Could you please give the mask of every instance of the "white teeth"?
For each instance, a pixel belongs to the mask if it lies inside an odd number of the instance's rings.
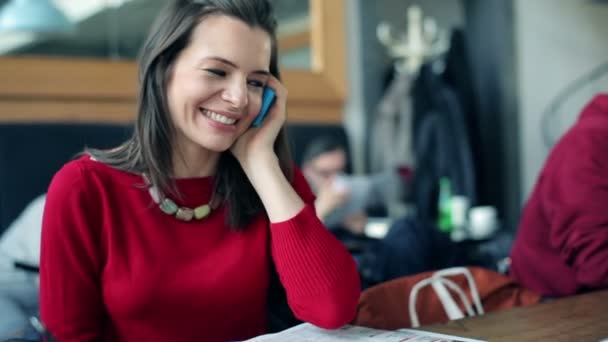
[[[208,110],[207,109],[203,109],[202,111],[204,115],[208,117],[217,122],[219,122],[223,124],[230,125],[234,124],[236,121],[236,119],[229,118],[225,116],[219,114]]]

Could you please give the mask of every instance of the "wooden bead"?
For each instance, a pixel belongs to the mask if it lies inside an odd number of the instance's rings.
[[[176,218],[185,221],[190,221],[192,220],[194,216],[194,212],[192,209],[180,207],[177,211],[175,215]]]
[[[212,210],[209,204],[202,205],[192,209],[184,207],[180,207],[172,200],[163,196],[163,194],[159,191],[157,187],[151,186],[148,189],[149,194],[155,203],[157,203],[161,211],[168,215],[174,216],[176,218],[183,221],[190,221],[194,218],[200,220],[208,216]]]
[[[165,198],[159,205],[160,209],[165,213],[169,215],[173,215],[177,212],[178,208],[178,206],[171,200],[167,198]]]
[[[210,206],[207,204],[198,207],[194,209],[194,217],[199,220],[208,216],[211,210]]]
[[[158,204],[161,203],[161,195],[157,188],[155,187],[150,187],[149,189],[149,193],[152,198],[154,202]]]

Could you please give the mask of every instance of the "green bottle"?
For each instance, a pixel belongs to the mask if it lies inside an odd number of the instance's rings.
[[[453,227],[452,223],[451,212],[451,183],[448,177],[441,177],[439,183],[438,210],[438,220],[437,224],[441,232],[450,233]]]

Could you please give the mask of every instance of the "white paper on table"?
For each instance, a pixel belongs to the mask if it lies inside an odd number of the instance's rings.
[[[375,329],[350,325],[334,330],[328,330],[320,328],[308,323],[304,323],[278,333],[262,335],[246,341],[253,342],[272,342],[279,341],[302,342],[366,341],[387,342],[400,342],[404,341],[411,342],[486,342],[480,340],[434,333],[416,330],[403,329],[392,331]]]

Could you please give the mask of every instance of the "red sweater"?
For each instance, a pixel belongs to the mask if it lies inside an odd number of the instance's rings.
[[[557,144],[549,156],[524,211],[518,233],[511,254],[512,261],[511,275],[525,287],[547,296],[556,297],[570,295],[587,290],[608,287],[608,95],[599,95],[584,109],[577,122]]]
[[[141,176],[120,171],[83,157],[65,165],[55,176],[49,188],[43,222],[40,285],[41,315],[48,328],[61,342],[82,341],[230,341],[249,338],[265,332],[266,305],[270,268],[273,262],[287,293],[289,305],[299,319],[327,328],[336,328],[351,321],[355,316],[360,287],[356,266],[350,255],[317,218],[312,205],[314,198],[302,175],[297,171],[293,186],[308,205],[288,222],[271,223],[263,213],[242,232],[230,231],[224,224],[225,209],[221,206],[203,221],[183,222],[165,214],[154,204],[147,190],[142,188],[143,181]],[[177,204],[192,207],[208,202],[211,195],[212,177],[176,180],[185,198]]]

